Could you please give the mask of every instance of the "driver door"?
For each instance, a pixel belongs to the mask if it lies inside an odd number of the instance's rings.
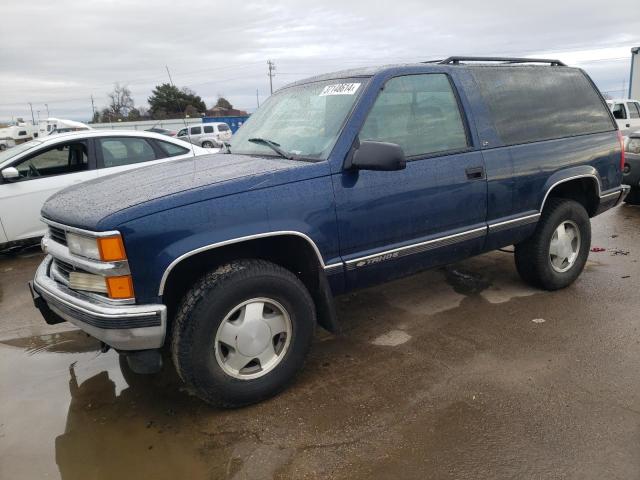
[[[18,160],[12,166],[18,170],[20,177],[12,181],[2,180],[0,187],[0,220],[4,228],[8,241],[13,241],[42,236],[46,230],[45,224],[40,221],[40,211],[45,201],[52,195],[65,187],[97,177],[93,160],[89,154],[89,145],[86,140],[60,143]],[[69,208],[78,208],[79,206],[70,205]]]

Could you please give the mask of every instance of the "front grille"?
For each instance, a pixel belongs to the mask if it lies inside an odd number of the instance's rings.
[[[71,272],[77,270],[70,264],[65,262],[58,259],[54,259],[53,261],[54,265],[59,273],[67,280],[69,279],[69,275]]]
[[[63,229],[51,225],[49,225],[49,232],[50,236],[54,241],[58,243],[67,246],[66,233]]]

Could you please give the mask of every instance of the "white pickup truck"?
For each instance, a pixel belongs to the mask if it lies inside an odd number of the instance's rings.
[[[638,100],[626,99],[617,99],[613,100],[607,100],[607,103],[613,114],[620,130],[624,136],[628,136],[632,132],[640,131],[640,103]]]

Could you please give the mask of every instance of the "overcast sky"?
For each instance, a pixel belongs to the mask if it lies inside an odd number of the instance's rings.
[[[288,1],[249,2],[192,0],[188,2],[119,0],[48,0],[3,1],[0,7],[0,121],[17,117],[30,118],[29,101],[44,119],[47,103],[51,116],[84,120],[91,118],[91,94],[99,109],[107,104],[106,94],[117,81],[130,87],[137,105],[144,105],[154,85],[168,81],[165,65],[169,66],[175,85],[192,87],[210,105],[221,93],[237,107],[252,110],[256,108],[256,89],[262,101],[269,93],[266,59],[272,59],[277,67],[274,89],[299,78],[334,70],[372,64],[419,61],[457,54],[474,55],[551,56],[586,69],[601,89],[619,97],[624,83],[629,81],[630,47],[640,46],[640,0],[539,0],[534,2],[478,0],[438,1],[393,0],[378,4],[364,0]]]

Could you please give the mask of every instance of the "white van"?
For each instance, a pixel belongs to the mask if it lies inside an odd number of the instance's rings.
[[[222,142],[230,141],[232,134],[230,127],[225,122],[215,122],[213,123],[206,123],[194,125],[182,129],[178,132],[177,137],[182,140],[187,141],[205,148],[219,147]]]
[[[636,100],[626,99],[618,99],[614,100],[607,100],[607,103],[612,112],[620,130],[624,136],[628,136],[632,132],[640,131],[640,102]]]

